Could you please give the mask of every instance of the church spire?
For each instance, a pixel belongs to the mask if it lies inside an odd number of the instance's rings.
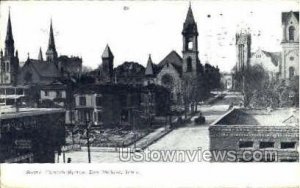
[[[102,58],[113,58],[114,57],[108,44],[107,44],[105,49],[102,55]]]
[[[57,57],[57,53],[55,45],[54,35],[53,32],[52,20],[51,18],[50,27],[49,37],[48,48],[46,54],[47,58],[47,61],[55,61]]]
[[[48,49],[56,50],[54,36],[53,31],[52,20],[51,18],[50,27],[49,40],[48,45]]]
[[[43,61],[43,57],[41,47],[40,47],[39,51],[38,60]]]
[[[193,13],[191,6],[191,4],[189,4],[189,8],[187,14],[184,24],[183,31],[182,30],[183,35],[185,33],[198,33],[197,29],[197,25],[194,18]]]
[[[146,69],[145,71],[145,75],[153,75],[154,74],[153,67],[153,63],[151,58],[151,54],[149,54],[149,56]]]
[[[12,31],[11,21],[10,14],[10,9],[9,12],[8,17],[7,30],[5,42],[5,56],[13,56],[14,54],[14,41]]]

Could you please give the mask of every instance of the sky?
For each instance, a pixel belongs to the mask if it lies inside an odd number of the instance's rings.
[[[4,48],[8,14],[10,8],[13,33],[15,42],[15,48],[18,49],[20,61],[25,61],[29,53],[30,58],[37,58],[40,46],[45,56],[49,37],[49,25],[52,18],[57,51],[59,55],[78,56],[83,58],[83,65],[93,68],[98,67],[101,63],[101,56],[108,43],[115,57],[114,62],[115,67],[126,61],[134,61],[146,66],[149,53],[154,63],[159,63],[172,49],[182,55],[182,29],[190,1],[47,1],[0,1],[0,48]],[[199,53],[200,60],[203,64],[207,62],[220,68],[221,72],[230,72],[236,61],[235,34],[242,30],[248,30],[252,35],[252,52],[260,48],[269,52],[281,51],[280,43],[282,38],[281,17],[281,12],[288,11],[299,11],[299,1],[293,0],[256,0],[252,1],[232,0],[203,0],[201,1],[191,1],[192,8],[195,20],[197,22],[199,35],[198,39]]]

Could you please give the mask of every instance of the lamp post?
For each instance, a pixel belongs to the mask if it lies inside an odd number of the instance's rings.
[[[90,112],[86,111],[86,131],[87,143],[88,157],[88,163],[91,163],[91,159],[90,148],[89,133],[89,126],[90,118],[89,113]]]

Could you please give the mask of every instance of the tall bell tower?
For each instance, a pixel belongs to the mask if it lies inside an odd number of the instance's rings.
[[[182,52],[183,58],[183,67],[182,69],[184,78],[185,77],[195,77],[199,71],[200,59],[199,61],[198,55],[199,51],[198,50],[198,31],[196,22],[195,22],[191,6],[190,4],[188,11],[185,22],[184,21],[182,33],[183,39],[183,48]]]
[[[0,84],[11,85],[16,85],[17,83],[17,79],[19,67],[19,63],[18,52],[17,50],[15,51],[13,35],[11,22],[10,11],[9,12],[7,26],[7,31],[6,35],[5,44],[4,55],[2,50],[1,49],[0,56]]]

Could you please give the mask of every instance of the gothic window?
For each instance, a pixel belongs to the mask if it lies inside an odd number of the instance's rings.
[[[289,30],[289,39],[290,41],[294,41],[295,30],[294,26],[290,26],[288,30]]]
[[[192,61],[190,57],[188,57],[187,60],[187,72],[192,72]]]
[[[292,55],[289,59],[291,60],[289,61],[293,61],[294,59],[294,57]]]
[[[294,75],[295,74],[294,71],[295,73],[294,67],[290,67],[289,70],[289,78],[291,79]]]

